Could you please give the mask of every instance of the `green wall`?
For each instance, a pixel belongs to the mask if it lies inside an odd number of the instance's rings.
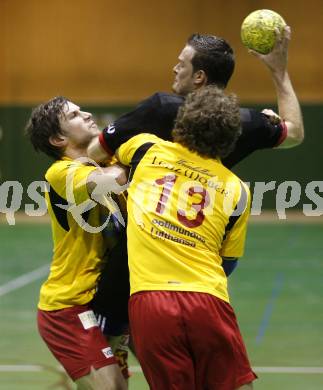
[[[299,147],[287,150],[259,150],[235,167],[234,171],[246,181],[250,181],[253,188],[253,181],[276,181],[277,185],[286,180],[300,182],[302,189],[302,197],[296,207],[301,208],[303,203],[310,203],[305,195],[306,184],[311,181],[322,181],[323,131],[323,105],[302,105],[306,135],[305,141]],[[2,137],[0,141],[0,181],[17,180],[23,185],[24,191],[23,201],[27,200],[26,189],[31,181],[43,179],[45,170],[50,163],[49,159],[41,154],[36,154],[24,136],[24,127],[30,113],[31,107],[12,106],[8,107],[2,106],[0,110],[0,122]],[[97,115],[97,119],[102,126],[117,115],[130,109],[132,107],[104,107],[92,106],[83,108]],[[275,191],[270,191],[264,195],[263,204],[265,208],[275,208]]]

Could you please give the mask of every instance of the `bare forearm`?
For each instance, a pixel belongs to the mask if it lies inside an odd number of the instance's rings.
[[[282,147],[290,147],[295,146],[303,141],[304,135],[304,130],[303,123],[302,114],[299,102],[295,92],[292,85],[289,75],[287,71],[283,72],[272,72],[272,78],[275,86],[277,97],[277,101],[279,113],[280,117],[284,120],[287,127],[287,137],[286,141],[282,145]]]
[[[304,137],[304,130],[301,110],[299,102],[294,90],[287,70],[288,54],[288,47],[291,36],[291,30],[289,26],[286,26],[282,32],[276,31],[276,43],[274,49],[268,55],[262,55],[258,53],[253,53],[264,62],[270,72],[273,81],[277,96],[277,103],[280,117],[284,120],[287,128],[287,135],[285,140],[279,147],[287,148],[295,146],[301,143]]]

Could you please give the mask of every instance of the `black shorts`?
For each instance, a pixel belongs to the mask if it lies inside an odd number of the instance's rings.
[[[129,275],[127,249],[127,240],[126,231],[124,230],[119,233],[119,238],[115,246],[111,249],[107,255],[106,262],[98,282],[97,291],[92,301],[91,306],[99,322],[104,333],[115,336],[123,334],[128,325],[128,303],[130,292]]]

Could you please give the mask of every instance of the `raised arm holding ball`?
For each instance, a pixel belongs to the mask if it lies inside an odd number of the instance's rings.
[[[288,130],[288,136],[285,141],[281,146],[286,148],[296,146],[304,137],[304,130],[301,109],[290,79],[287,67],[288,57],[288,47],[291,36],[291,28],[288,26],[284,26],[281,32],[278,28],[275,29],[276,37],[276,42],[272,51],[265,55],[252,50],[249,51],[264,63],[269,70],[276,90],[279,115],[284,121]],[[264,110],[264,114],[273,114],[268,110]]]

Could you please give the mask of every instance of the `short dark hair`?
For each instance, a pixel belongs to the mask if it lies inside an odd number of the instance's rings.
[[[52,99],[45,103],[38,106],[32,111],[31,116],[26,126],[25,131],[33,146],[36,151],[41,151],[55,159],[60,159],[63,153],[62,149],[56,147],[50,143],[49,137],[62,134],[59,119],[60,116],[64,115],[64,108],[68,101],[65,97],[60,96]]]
[[[214,84],[221,88],[225,88],[231,77],[234,70],[235,62],[233,50],[229,44],[222,38],[210,35],[194,34],[188,38],[187,44],[195,49],[195,54],[192,60],[193,70],[195,72],[199,70],[203,70],[207,77],[207,84]]]
[[[234,94],[227,95],[220,89],[215,86],[210,85],[192,92],[188,95],[183,106],[181,106],[178,112],[174,130],[172,134],[174,141],[179,143],[202,156],[210,158],[224,157],[232,151],[237,140],[241,133],[241,126],[240,113],[237,98]]]

